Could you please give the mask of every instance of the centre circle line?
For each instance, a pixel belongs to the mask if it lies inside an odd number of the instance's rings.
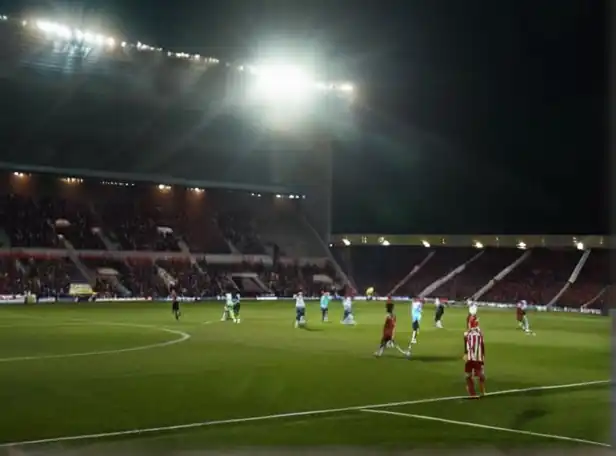
[[[70,358],[92,356],[96,356],[110,354],[116,354],[161,348],[181,343],[186,341],[192,336],[183,331],[160,327],[149,325],[126,323],[106,322],[100,322],[84,320],[70,320],[76,324],[82,323],[86,325],[121,326],[152,329],[180,336],[173,340],[140,346],[117,349],[63,354],[14,357],[0,358],[0,363],[54,359]],[[21,326],[17,324],[12,327],[18,327]],[[31,325],[35,327],[40,325]],[[45,327],[44,324],[39,326]]]

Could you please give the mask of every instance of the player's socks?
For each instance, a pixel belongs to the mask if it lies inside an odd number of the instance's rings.
[[[417,343],[417,331],[413,331],[411,338],[411,342],[409,343],[413,344]]]
[[[480,395],[484,396],[486,394],[485,383],[485,378],[480,378],[479,381],[479,385]]]
[[[476,396],[475,386],[474,382],[472,378],[467,378],[466,381],[466,387],[468,394],[472,397]]]

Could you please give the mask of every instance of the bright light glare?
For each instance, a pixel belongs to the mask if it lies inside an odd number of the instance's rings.
[[[290,66],[280,65],[275,65],[271,66],[261,66],[250,69],[256,78],[255,91],[257,96],[278,100],[296,100],[304,97],[310,93],[314,87],[314,84],[308,75],[298,68]]]

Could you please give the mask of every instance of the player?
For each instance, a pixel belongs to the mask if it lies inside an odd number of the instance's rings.
[[[237,322],[234,311],[234,304],[235,306],[233,294],[231,292],[227,292],[224,296],[225,302],[224,309],[221,321],[227,321],[231,320],[236,323]]]
[[[444,307],[444,303],[441,302],[439,298],[436,298],[435,301],[436,310],[435,311],[435,326],[440,329],[444,328],[443,327],[442,322],[442,318],[444,314],[445,309]]]
[[[410,353],[411,344],[416,344],[419,331],[420,327],[420,323],[422,318],[423,304],[420,298],[412,299],[411,307],[412,329],[412,334],[409,345],[409,351]]]
[[[180,307],[178,297],[176,290],[172,288],[170,293],[170,297],[172,302],[172,313],[177,321],[178,319],[179,321],[181,314]]]
[[[235,320],[236,323],[240,323],[240,315],[241,301],[241,297],[239,293],[236,293],[235,297],[233,299],[233,313]]]
[[[355,325],[354,316],[352,310],[352,297],[351,292],[347,292],[347,293],[343,299],[342,306],[343,304],[343,317],[341,323],[347,325]]]
[[[368,301],[372,301],[374,298],[374,294],[375,290],[374,287],[368,287],[366,290],[366,300]]]
[[[466,381],[466,388],[471,398],[476,398],[478,397],[476,392],[474,378],[479,379],[479,390],[481,396],[485,395],[485,373],[484,369],[485,349],[483,335],[479,327],[479,320],[476,318],[472,320],[470,328],[464,335],[464,354]]]
[[[296,315],[295,324],[295,328],[303,327],[307,324],[306,317],[306,305],[304,299],[303,293],[300,291],[294,296],[295,300]]]
[[[395,342],[396,317],[394,313],[394,304],[389,296],[386,306],[386,317],[384,326],[383,330],[383,334],[380,345],[378,349],[375,353],[375,357],[381,357],[385,349],[393,347],[397,349],[401,352],[405,353]]]
[[[328,322],[328,308],[331,297],[329,292],[324,291],[321,296],[320,301],[320,306],[322,318],[322,322]]]
[[[519,328],[523,330],[527,334],[535,334],[531,330],[526,312],[527,308],[527,303],[525,300],[521,300],[521,301],[517,303],[516,310],[516,316],[518,323]]]

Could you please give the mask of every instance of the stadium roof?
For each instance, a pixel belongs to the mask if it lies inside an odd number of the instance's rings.
[[[335,234],[331,236],[332,245],[347,246],[422,246],[427,248],[440,246],[455,247],[473,247],[477,248],[494,247],[527,249],[544,247],[553,248],[575,248],[581,250],[593,248],[608,248],[612,245],[616,245],[615,240],[609,236],[595,235],[538,235],[534,234],[504,235],[493,234],[473,235],[416,234],[400,235],[373,234],[358,234]]]
[[[15,18],[0,14],[0,22],[15,22],[20,24],[23,28],[38,34],[43,38],[72,42],[77,42],[94,48],[113,50],[119,47],[125,49],[133,49],[146,53],[157,53],[172,59],[182,60],[205,66],[221,64],[253,76],[262,82],[262,87],[272,87],[278,90],[285,88],[295,91],[300,90],[305,91],[310,90],[348,94],[353,93],[355,89],[352,83],[348,81],[332,81],[318,77],[318,71],[303,68],[294,62],[246,62],[240,63],[229,61],[221,61],[218,57],[208,56],[176,50],[166,49],[144,43],[140,41],[131,42],[100,32],[72,26],[68,24],[44,19]]]
[[[69,176],[72,178],[80,178],[85,179],[90,178],[99,180],[129,182],[134,183],[152,183],[193,188],[234,190],[253,191],[265,193],[302,193],[304,189],[292,188],[288,186],[280,185],[265,185],[251,184],[239,182],[196,180],[187,179],[143,173],[136,173],[104,171],[98,171],[82,169],[72,169],[53,167],[29,165],[22,165],[4,162],[0,162],[0,169],[10,171],[17,173],[38,174],[48,174],[60,176]]]

